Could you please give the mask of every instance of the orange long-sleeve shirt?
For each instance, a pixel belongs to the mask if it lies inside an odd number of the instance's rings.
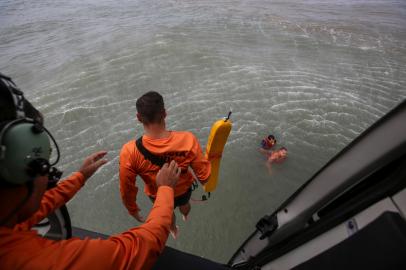
[[[175,160],[183,172],[180,176],[179,180],[175,188],[175,197],[179,196],[187,192],[191,186],[194,180],[192,173],[188,170],[189,165],[199,180],[207,180],[211,172],[211,164],[204,156],[197,138],[191,132],[183,131],[170,131],[170,137],[159,139],[153,139],[145,135],[143,137],[143,145],[150,152],[167,160]],[[144,157],[138,150],[136,146],[135,139],[123,145],[120,154],[120,166],[119,170],[120,178],[120,191],[123,202],[130,214],[133,215],[139,211],[136,201],[136,197],[138,190],[136,183],[136,176],[139,175],[145,183],[144,190],[147,195],[155,197],[157,188],[156,183],[156,176],[160,168],[144,158]]]
[[[50,240],[37,235],[36,231],[29,231],[31,227],[70,199],[80,188],[84,182],[83,174],[75,173],[52,189],[46,192],[42,200],[40,209],[29,219],[13,228],[0,227],[0,269],[150,269],[164,248],[169,232],[173,212],[174,192],[171,187],[163,186],[158,188],[157,198],[151,211],[146,221],[142,226],[136,227],[117,235],[113,236],[106,240],[96,239],[87,239],[83,240],[76,238],[58,241]]]

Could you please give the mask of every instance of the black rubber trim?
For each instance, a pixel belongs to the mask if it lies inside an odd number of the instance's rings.
[[[163,252],[158,259],[152,270],[159,270],[163,269],[168,270],[226,270],[231,268],[213,261],[208,260],[204,258],[187,253],[169,247],[165,247]]]
[[[72,228],[70,216],[67,208],[66,205],[64,205],[59,208],[59,209],[65,221],[65,227],[67,234],[66,240],[72,237]]]
[[[387,211],[355,234],[327,250],[305,262],[293,268],[295,270],[302,270],[325,269],[333,270],[350,269],[359,269],[378,270],[383,269],[387,270],[396,269],[406,269],[406,258],[405,254],[406,248],[406,222],[398,213]]]

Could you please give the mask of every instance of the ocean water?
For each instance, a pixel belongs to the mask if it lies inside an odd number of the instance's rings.
[[[118,156],[122,144],[142,135],[142,127],[136,120],[135,100],[146,91],[153,90],[163,93],[168,114],[167,125],[171,130],[191,130],[205,147],[212,123],[232,110],[233,129],[223,155],[219,185],[208,202],[192,204],[192,211],[188,222],[179,221],[180,233],[178,240],[168,239],[169,246],[225,263],[253,230],[258,219],[270,213],[323,165],[364,130],[406,97],[406,1],[378,0],[308,0],[266,1],[262,0],[130,1],[87,0],[57,1],[0,0],[0,71],[13,77],[25,94],[45,115],[47,127],[52,131],[61,148],[62,158],[60,164],[66,175],[78,169],[84,157],[98,150],[107,149],[109,162],[92,177],[68,205],[73,225],[108,234],[118,233],[138,224],[127,212],[121,202],[118,186]],[[271,132],[277,137],[279,145],[289,148],[289,159],[284,163],[273,167],[269,173],[258,150],[259,140]],[[137,179],[139,186],[138,201],[145,216],[152,205],[142,191],[142,181]],[[192,196],[198,198],[202,192],[201,188]]]

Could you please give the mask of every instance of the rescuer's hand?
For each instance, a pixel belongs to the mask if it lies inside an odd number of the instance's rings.
[[[179,178],[181,171],[177,164],[173,159],[170,164],[166,163],[164,164],[158,173],[156,179],[156,183],[158,187],[161,186],[169,186],[173,188],[174,188]]]
[[[131,215],[138,221],[142,223],[145,222],[145,218],[138,212],[136,212],[136,213]]]
[[[107,160],[102,158],[108,153],[105,151],[101,151],[94,153],[86,158],[83,163],[79,171],[80,172],[82,173],[86,180],[92,176],[98,169],[106,163],[107,163]]]

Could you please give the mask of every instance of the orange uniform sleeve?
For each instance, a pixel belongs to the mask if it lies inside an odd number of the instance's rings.
[[[140,210],[136,203],[136,199],[138,188],[136,185],[136,178],[137,174],[133,165],[131,149],[133,148],[129,144],[125,144],[120,153],[119,171],[120,185],[120,192],[123,203],[127,209],[132,216]]]
[[[208,179],[211,173],[211,164],[209,160],[203,155],[201,147],[196,137],[194,137],[194,142],[193,146],[192,151],[195,156],[191,163],[191,166],[195,174],[200,181],[204,181]]]
[[[108,239],[116,244],[115,251],[120,251],[123,257],[115,261],[118,261],[117,269],[150,269],[153,265],[163,250],[168,236],[172,220],[174,205],[174,190],[170,187],[166,186],[162,186],[158,188],[156,200],[146,221],[143,225],[139,226],[119,235],[114,236]],[[136,250],[136,254],[132,253]]]
[[[152,209],[145,223],[141,226],[133,228],[127,231],[104,240],[98,239],[83,239],[73,238],[68,240],[56,241],[43,238],[30,232],[17,232],[0,228],[0,245],[2,248],[0,251],[0,269],[7,269],[127,269],[151,269],[165,246],[172,220],[174,205],[174,192],[172,188],[167,186],[162,186],[158,188],[157,197]]]
[[[56,187],[53,188],[46,191],[43,196],[41,201],[39,210],[32,215],[29,219],[15,226],[14,230],[27,230],[45,218],[51,213],[65,204],[77,193],[84,184],[85,180],[84,176],[80,172],[76,172],[71,175],[58,183]]]

